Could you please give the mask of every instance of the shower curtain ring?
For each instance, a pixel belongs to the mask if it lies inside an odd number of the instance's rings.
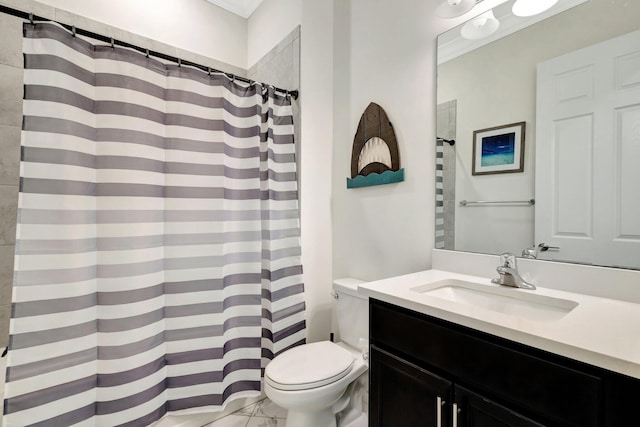
[[[181,67],[182,65],[181,59],[179,57],[177,63],[178,61],[178,67]]]
[[[146,49],[145,55],[147,57],[145,58],[149,58],[150,54],[149,49]]]
[[[72,25],[72,36],[75,37],[76,37],[76,29],[75,25]]]
[[[113,37],[112,36],[110,40],[111,48],[114,49],[115,49],[115,41]]]
[[[34,17],[33,13],[29,13],[29,20],[31,24],[31,25],[35,25]]]
[[[207,72],[208,76],[211,76],[211,68],[209,67],[207,67]]]

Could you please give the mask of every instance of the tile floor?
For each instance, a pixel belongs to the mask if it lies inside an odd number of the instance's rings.
[[[277,406],[267,398],[261,401],[251,405],[236,412],[207,425],[206,427],[284,427],[287,414],[285,410]]]

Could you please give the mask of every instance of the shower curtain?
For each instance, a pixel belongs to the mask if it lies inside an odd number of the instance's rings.
[[[4,423],[11,426],[43,425],[144,426],[162,417],[168,411],[197,412],[217,410],[232,398],[258,395],[263,367],[276,353],[305,341],[305,324],[291,100],[262,85],[240,85],[221,75],[211,75],[193,68],[166,64],[129,49],[92,45],[53,23],[24,25],[25,93],[18,225]]]

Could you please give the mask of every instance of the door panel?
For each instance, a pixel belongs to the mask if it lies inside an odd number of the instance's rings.
[[[637,164],[640,157],[640,104],[616,110],[617,127],[618,133],[616,140],[617,163],[618,169],[616,176],[616,188],[618,189],[615,206],[616,217],[615,238],[621,240],[638,243],[640,239],[640,197],[638,197],[638,183],[640,183],[640,169]]]
[[[539,253],[540,258],[619,266],[640,267],[640,196],[636,186],[640,179],[640,65],[640,31],[636,31],[538,64],[536,125],[536,175],[535,240],[561,249]]]
[[[554,158],[553,185],[554,190],[552,228],[553,235],[560,237],[572,237],[578,246],[572,250],[584,249],[585,240],[592,244],[593,234],[592,214],[593,210],[592,199],[593,187],[593,135],[591,131],[593,124],[593,115],[586,115],[555,121],[555,135],[553,147]]]

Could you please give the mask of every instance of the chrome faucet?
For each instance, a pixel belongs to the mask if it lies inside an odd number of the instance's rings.
[[[550,250],[553,251],[559,251],[560,249],[559,247],[549,246],[545,243],[541,243],[537,246],[534,246],[527,248],[522,251],[522,258],[537,259],[539,252],[545,252]]]
[[[501,265],[497,267],[496,271],[499,273],[500,277],[492,279],[492,283],[507,286],[531,290],[535,290],[537,288],[533,284],[526,282],[520,275],[517,269],[516,259],[515,255],[508,253],[504,253],[500,255]]]
[[[522,257],[524,258],[533,259],[537,259],[538,253],[538,249],[535,245],[531,247],[525,248],[522,252]]]

